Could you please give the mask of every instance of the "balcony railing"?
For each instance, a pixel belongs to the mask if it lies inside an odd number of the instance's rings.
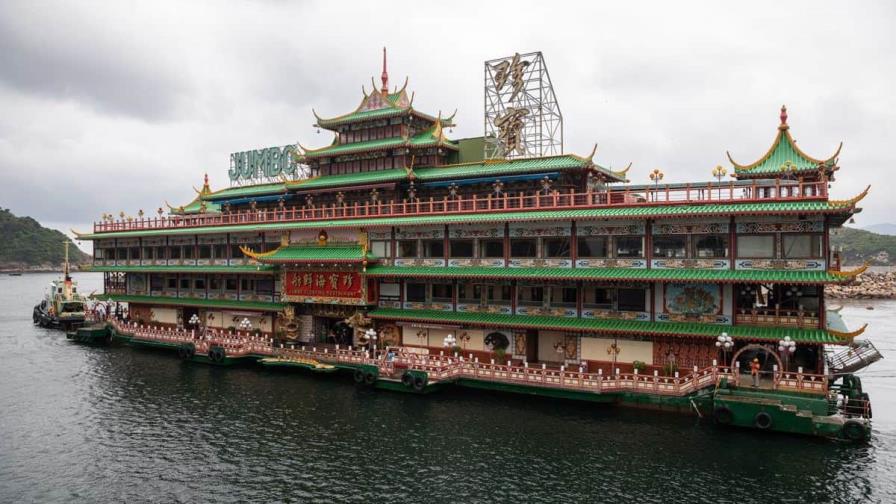
[[[216,226],[261,224],[357,218],[461,214],[501,211],[607,208],[690,204],[768,202],[820,200],[827,199],[827,183],[817,182],[782,183],[777,179],[774,184],[755,181],[751,185],[737,184],[691,184],[639,189],[620,189],[597,192],[573,192],[531,195],[519,194],[491,194],[487,196],[472,195],[454,198],[450,197],[382,202],[356,202],[352,204],[291,207],[255,210],[241,210],[216,214],[204,214],[130,219],[95,222],[92,229],[96,233],[160,229],[174,229]]]
[[[772,309],[753,310],[739,309],[735,316],[735,323],[740,324],[762,326],[781,326],[803,328],[818,328],[820,323],[817,312],[802,311],[798,310]]]

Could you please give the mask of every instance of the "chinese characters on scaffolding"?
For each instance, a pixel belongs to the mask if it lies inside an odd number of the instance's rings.
[[[505,156],[514,153],[525,154],[525,147],[523,143],[522,131],[525,126],[525,118],[530,112],[528,108],[509,106],[494,119],[494,124],[498,131],[498,139],[504,150]],[[511,60],[505,60],[493,66],[494,73],[494,84],[499,96],[509,81],[511,91],[507,101],[511,105],[523,90],[525,84],[524,79],[524,71],[531,63],[523,60],[517,52]]]

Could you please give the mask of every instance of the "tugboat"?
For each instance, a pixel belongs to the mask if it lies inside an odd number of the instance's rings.
[[[86,300],[77,292],[77,283],[73,281],[70,275],[70,268],[68,254],[69,242],[65,241],[65,257],[63,278],[51,282],[50,289],[45,295],[44,299],[33,308],[33,322],[42,327],[53,328],[72,329],[82,326],[85,322],[85,312]]]

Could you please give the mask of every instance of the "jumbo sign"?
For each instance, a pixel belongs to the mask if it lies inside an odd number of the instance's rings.
[[[228,173],[231,181],[233,182],[275,178],[284,175],[295,176],[297,172],[297,165],[293,157],[295,150],[294,144],[281,147],[272,147],[230,154],[230,169]]]

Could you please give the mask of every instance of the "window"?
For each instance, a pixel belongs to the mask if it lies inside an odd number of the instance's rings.
[[[550,258],[566,258],[570,257],[570,242],[569,238],[563,237],[559,237],[555,238],[544,238],[544,245],[545,257]]]
[[[532,258],[537,257],[537,240],[533,238],[516,238],[510,240],[511,257],[518,258]]]
[[[206,282],[204,278],[196,278],[194,281],[194,288],[197,290],[205,290],[206,286]]]
[[[216,291],[220,290],[221,286],[221,282],[220,278],[216,277],[211,277],[209,280],[209,289],[215,291]]]
[[[143,258],[147,259],[148,260],[154,259],[154,248],[152,247],[144,247],[143,250]]]
[[[458,301],[466,303],[480,303],[481,297],[481,285],[475,284],[460,284],[458,287]]]
[[[617,295],[618,311],[637,311],[641,312],[646,311],[646,295],[644,289],[631,289],[621,288],[617,290]]]
[[[453,284],[432,284],[432,298],[434,302],[446,302],[450,303],[453,299]]]
[[[180,259],[181,257],[181,247],[177,246],[174,246],[169,248],[170,259]]]
[[[191,285],[191,279],[189,278],[180,278],[180,289],[183,290],[189,290]]]
[[[511,299],[511,295],[510,294],[511,290],[509,285],[489,285],[487,288],[487,302],[499,302],[503,304],[509,303]]]
[[[480,258],[504,258],[504,245],[503,240],[497,239],[488,239],[484,240],[480,240]]]
[[[177,278],[175,277],[168,277],[167,280],[167,288],[173,290],[177,289]]]
[[[414,284],[410,283],[406,285],[406,301],[411,302],[426,302],[426,284]]]
[[[585,306],[604,309],[613,309],[615,302],[615,289],[612,288],[597,287],[584,290],[583,305]]]
[[[224,284],[225,282],[225,290],[230,291],[236,291],[238,288],[237,278],[226,278]]]
[[[211,246],[209,245],[200,245],[198,248],[198,257],[201,259],[210,259],[211,257]]]
[[[182,248],[184,260],[185,259],[193,259],[195,256],[195,247],[192,245],[186,245]]]
[[[727,235],[718,234],[716,235],[697,235],[693,237],[695,254],[695,258],[725,258],[729,256],[728,239]]]
[[[551,300],[550,302],[552,306],[575,306],[577,297],[577,289],[573,287],[553,287],[551,290]]]
[[[427,240],[423,241],[424,257],[429,258],[444,258],[444,240],[440,239],[436,240]]]
[[[130,247],[129,250],[129,255],[131,260],[138,260],[141,258],[140,249],[139,247]]]
[[[214,245],[213,250],[213,254],[214,258],[219,259],[227,259],[227,245]]]
[[[474,249],[473,240],[451,240],[449,243],[450,257],[461,258],[472,258]]]
[[[540,306],[543,304],[544,296],[544,291],[543,287],[537,286],[518,286],[518,304],[526,306]]]
[[[164,283],[164,278],[160,275],[150,275],[150,291],[159,291],[163,289]]]
[[[382,258],[387,258],[391,257],[391,247],[389,241],[371,241],[371,251],[374,256]]]
[[[240,245],[236,244],[232,244],[230,248],[231,248],[231,258],[234,259],[244,259],[245,257],[240,248]]]
[[[822,239],[821,235],[815,234],[782,234],[783,257],[788,259],[795,258],[820,258],[823,256],[822,249]]]
[[[255,283],[253,279],[246,278],[242,278],[240,282],[241,284],[241,291],[248,292],[254,291],[254,283]]]
[[[400,295],[400,285],[397,283],[380,283],[380,299],[391,299],[395,300],[399,299]]]
[[[615,253],[617,258],[636,258],[643,257],[643,237],[639,236],[617,236],[615,239]]]
[[[773,235],[741,235],[737,237],[737,253],[738,257],[755,258],[775,258],[775,239]]]
[[[255,289],[256,293],[261,294],[271,294],[274,289],[274,282],[272,278],[261,278],[256,280],[255,285]]]
[[[686,258],[686,247],[687,239],[685,235],[658,235],[653,238],[654,257],[661,258]]]
[[[417,240],[403,240],[398,242],[398,257],[403,258],[417,258]]]
[[[156,256],[155,254],[156,259],[165,259],[166,257],[166,250],[167,248],[162,246],[158,246],[157,248],[156,246]]]
[[[606,237],[600,236],[595,236],[591,237],[582,237],[578,238],[578,257],[589,258],[603,258],[608,257],[608,241]]]

